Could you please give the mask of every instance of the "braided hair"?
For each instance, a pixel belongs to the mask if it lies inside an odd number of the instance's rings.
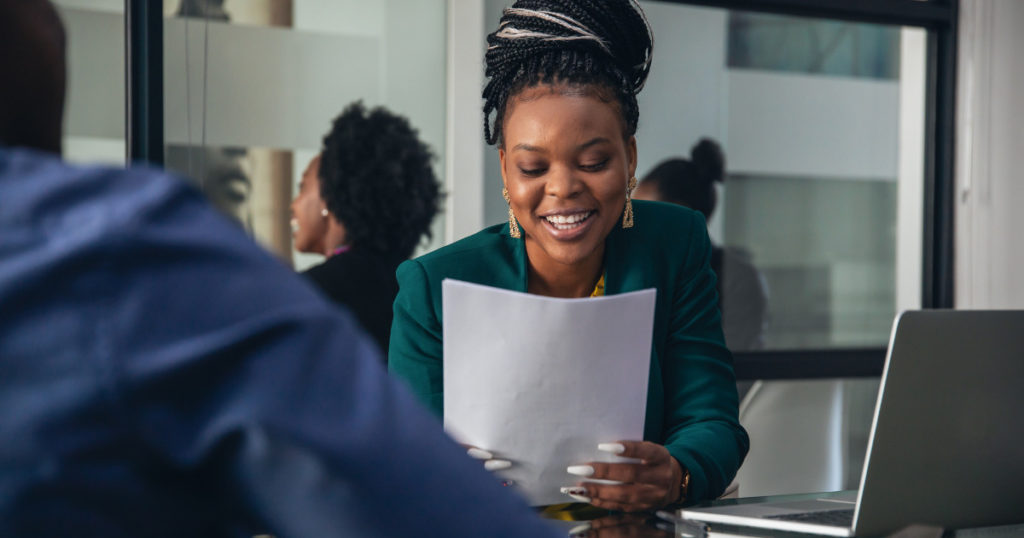
[[[660,163],[643,179],[642,183],[653,183],[661,200],[685,206],[700,212],[709,220],[717,203],[717,195],[713,183],[724,181],[725,157],[719,144],[709,138],[702,138],[691,150],[691,159],[674,158]]]
[[[645,16],[636,0],[519,0],[511,7],[505,9],[497,30],[487,37],[486,74],[489,80],[483,92],[484,133],[487,144],[503,144],[502,126],[508,100],[526,88],[541,84],[563,84],[594,87],[601,99],[618,103],[624,122],[626,138],[635,134],[639,115],[636,95],[643,87],[650,69],[654,38]],[[494,112],[493,128],[490,120]]]

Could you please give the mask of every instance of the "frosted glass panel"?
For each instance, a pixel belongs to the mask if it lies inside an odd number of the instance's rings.
[[[64,153],[69,160],[82,163],[100,163],[122,165],[126,162],[125,131],[125,53],[123,1],[113,2],[74,0],[59,0],[55,2],[67,33],[67,90],[65,114]]]
[[[165,0],[165,114],[168,166],[196,180],[216,204],[236,219],[264,245],[300,269],[320,260],[293,253],[288,225],[288,206],[300,173],[317,150],[333,119],[350,103],[360,99],[369,107],[380,105],[407,117],[436,155],[436,175],[444,178],[447,38],[445,0],[391,0],[370,2],[349,0]],[[434,222],[434,241],[420,250],[434,247],[444,239],[443,217]]]
[[[653,28],[656,45],[650,78],[640,98],[638,179],[662,162],[673,158],[691,159],[690,148],[702,137],[718,141],[726,157],[725,182],[716,185],[717,204],[708,220],[720,276],[727,345],[736,350],[885,346],[896,309],[920,307],[923,181],[925,30],[891,26],[760,14],[651,1],[641,3]]]

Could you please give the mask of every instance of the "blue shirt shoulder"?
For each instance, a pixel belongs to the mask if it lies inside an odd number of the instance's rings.
[[[52,536],[74,534],[117,536],[236,535],[405,536],[428,527],[446,535],[542,536],[551,531],[445,436],[438,422],[416,404],[406,389],[386,376],[374,345],[349,315],[319,296],[310,284],[258,247],[244,232],[210,207],[193,187],[158,170],[69,166],[55,156],[0,148],[0,372],[0,536]]]

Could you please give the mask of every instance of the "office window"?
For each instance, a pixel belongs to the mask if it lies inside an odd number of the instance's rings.
[[[717,184],[717,204],[709,220],[709,231],[721,254],[722,302],[727,343],[735,351],[884,347],[897,309],[920,307],[924,178],[925,30],[912,28],[751,13],[662,2],[642,2],[656,36],[654,60],[648,85],[640,95],[639,179],[668,158],[691,158],[690,149],[703,137],[719,143],[727,161],[724,181]]]
[[[64,155],[71,162],[124,165],[126,161],[125,126],[125,37],[124,2],[116,0],[54,0],[65,27],[70,45],[67,49],[67,92],[65,104]]]
[[[728,67],[733,68],[744,68],[828,75],[889,79],[898,79],[900,51],[899,45],[900,33],[898,28],[874,24],[814,19],[768,14],[731,11],[728,16]]]
[[[304,168],[318,151],[332,119],[357,99],[369,107],[380,105],[407,117],[434,152],[437,177],[444,178],[446,79],[446,0],[395,0],[384,2],[347,0],[164,0],[165,124],[166,166],[194,179],[215,204],[245,227],[258,241],[299,270],[319,262],[321,257],[297,253],[292,250],[288,208]],[[443,217],[435,221],[432,247],[443,241]]]

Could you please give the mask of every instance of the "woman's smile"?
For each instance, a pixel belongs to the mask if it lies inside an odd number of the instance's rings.
[[[591,218],[596,212],[592,210],[575,210],[568,210],[548,212],[541,217],[544,224],[544,228],[555,239],[561,241],[571,241],[579,238],[592,229],[592,224],[596,220]]]

